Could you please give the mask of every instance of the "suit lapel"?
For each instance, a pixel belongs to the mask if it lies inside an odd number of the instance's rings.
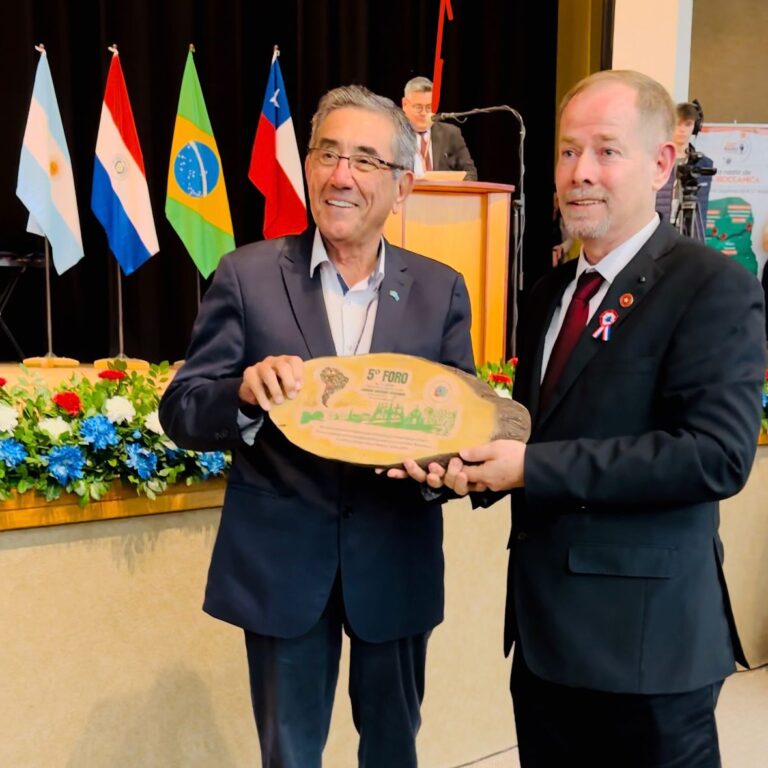
[[[289,238],[280,257],[280,266],[289,302],[301,334],[306,344],[309,358],[336,355],[335,348],[327,316],[320,277],[317,270],[313,278],[309,273],[314,231],[310,229],[298,238]]]
[[[386,253],[385,260],[385,274],[380,288],[378,304],[370,352],[394,352],[400,350],[403,334],[417,331],[413,327],[409,329],[405,321],[406,309],[413,279],[407,272],[407,267],[399,249],[385,242]]]
[[[430,133],[432,148],[432,160],[433,170],[445,170],[447,169],[443,162],[446,151],[444,139],[446,135],[438,123],[431,127]]]
[[[515,392],[515,398],[526,404],[533,418],[538,411],[544,344],[547,331],[567,285],[574,279],[577,263],[576,258],[566,264],[551,276],[550,283],[542,291],[541,295],[535,294],[535,303],[531,310],[530,321],[530,328],[531,338],[537,339],[536,346],[528,349],[531,357],[527,380],[529,389],[527,396],[523,393],[519,396]],[[521,365],[528,365],[525,353],[521,359]]]
[[[674,243],[675,231],[662,222],[652,236],[617,276],[578,341],[553,391],[547,409],[541,413],[541,421],[545,420],[572,386],[584,369],[603,350],[603,345],[621,343],[622,326],[643,300],[663,273],[657,262],[658,257],[669,250]],[[609,342],[592,336],[600,326],[600,315],[607,309],[616,310],[618,317],[611,329],[611,336]],[[633,297],[630,306],[622,306],[620,299],[626,295]]]

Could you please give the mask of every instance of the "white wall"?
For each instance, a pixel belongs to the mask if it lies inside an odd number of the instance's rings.
[[[614,24],[613,51],[613,69],[636,69],[654,78],[668,89],[674,101],[688,101],[693,0],[616,0]]]

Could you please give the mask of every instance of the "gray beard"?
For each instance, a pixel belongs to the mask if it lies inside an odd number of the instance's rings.
[[[563,214],[563,218],[568,234],[572,237],[582,240],[587,239],[593,239],[605,236],[609,230],[610,226],[610,217],[606,216],[602,222],[596,223],[569,221],[569,217]]]

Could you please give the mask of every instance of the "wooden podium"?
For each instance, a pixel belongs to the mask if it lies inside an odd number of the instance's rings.
[[[477,182],[418,181],[400,213],[390,215],[385,227],[385,236],[389,242],[448,264],[462,274],[467,284],[473,316],[471,333],[476,364],[503,359],[506,353],[506,318],[511,197],[514,187],[509,185]]]

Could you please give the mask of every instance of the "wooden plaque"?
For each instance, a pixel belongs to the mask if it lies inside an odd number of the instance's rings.
[[[289,440],[303,449],[323,457],[363,465],[381,467],[399,466],[405,458],[411,458],[423,465],[435,460],[445,462],[462,448],[472,447],[497,438],[511,438],[526,441],[530,433],[530,419],[526,408],[512,400],[499,397],[489,385],[474,376],[450,367],[408,355],[381,353],[358,356],[318,358],[305,362],[303,388],[295,398],[269,410],[270,418]]]

